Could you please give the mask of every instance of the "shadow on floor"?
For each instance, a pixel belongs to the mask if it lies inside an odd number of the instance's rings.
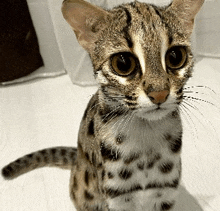
[[[175,207],[175,211],[203,211],[202,207],[199,204],[199,203],[195,197],[190,194],[185,188],[186,187],[180,186],[180,193],[178,197],[177,203]]]

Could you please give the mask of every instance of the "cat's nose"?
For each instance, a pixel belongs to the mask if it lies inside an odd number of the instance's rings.
[[[157,91],[159,92],[153,91],[149,93],[148,94],[149,99],[155,104],[159,105],[163,103],[167,100],[168,97],[170,92],[168,91],[170,90],[165,90],[161,91]]]

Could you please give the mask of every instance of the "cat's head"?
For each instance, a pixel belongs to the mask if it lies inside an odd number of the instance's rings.
[[[152,120],[163,118],[169,113],[177,109],[183,97],[183,87],[190,76],[192,72],[193,58],[190,46],[190,37],[193,29],[194,19],[201,7],[204,0],[174,0],[168,7],[159,7],[135,1],[131,3],[118,6],[112,10],[108,11],[82,0],[66,0],[63,4],[62,10],[64,17],[71,26],[74,31],[79,42],[89,52],[94,68],[94,74],[100,86],[100,96],[109,106],[116,107],[118,106],[126,110],[134,110],[138,116]]]

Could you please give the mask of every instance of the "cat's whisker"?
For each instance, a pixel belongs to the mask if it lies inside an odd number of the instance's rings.
[[[203,102],[209,104],[213,106],[217,106],[215,104],[207,100],[203,100],[203,99],[191,96],[187,96],[185,95],[184,94],[183,99],[190,100],[197,102],[200,102],[198,101]]]
[[[217,93],[211,88],[207,86],[199,85],[197,86],[188,86],[183,88],[183,90],[193,89],[200,88],[198,89],[202,88],[207,89],[214,93],[215,94]]]
[[[183,91],[184,94],[192,94],[192,95],[196,94],[203,95],[210,96],[210,94],[202,92],[194,91]]]
[[[198,97],[188,96],[184,95],[186,96],[183,96],[183,98],[185,101],[189,101],[197,103],[200,105],[202,104],[200,103],[205,103],[211,105],[217,109],[219,110],[217,111],[220,111],[220,107],[216,105],[218,102],[214,103],[210,102],[210,101],[199,98]]]
[[[188,112],[191,111],[183,104],[181,104],[180,107],[179,107],[182,112],[180,112],[184,115],[185,115],[186,118],[185,118],[189,125],[192,125],[195,131],[195,133],[192,131],[193,136],[197,138],[198,140],[198,132],[196,126],[195,128],[195,124],[193,120],[189,114]],[[191,130],[191,127],[190,128]]]
[[[212,130],[213,128],[214,134],[217,134],[217,132],[211,121],[208,120],[205,116],[196,105],[190,104],[189,102],[185,101],[182,102],[184,103],[192,108],[197,111],[200,115],[201,116],[202,116],[204,121],[209,124],[206,125],[211,125]],[[203,124],[202,124],[201,120],[192,112],[191,112],[198,121],[204,128],[204,129],[208,128]]]

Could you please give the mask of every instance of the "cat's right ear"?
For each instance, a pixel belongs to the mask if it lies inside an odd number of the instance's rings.
[[[99,31],[105,27],[106,23],[106,21],[110,16],[109,12],[108,12],[101,8],[97,6],[91,4],[83,0],[65,0],[62,5],[62,11],[63,15],[66,20],[70,25],[74,31],[78,40],[82,47],[89,51],[94,47],[94,42]]]
[[[172,4],[171,5],[168,9],[170,9],[176,13],[178,17],[182,20],[183,25],[185,25],[185,29],[190,33],[191,33],[193,28],[194,22],[195,17],[201,8],[204,2],[204,0],[173,0]]]

